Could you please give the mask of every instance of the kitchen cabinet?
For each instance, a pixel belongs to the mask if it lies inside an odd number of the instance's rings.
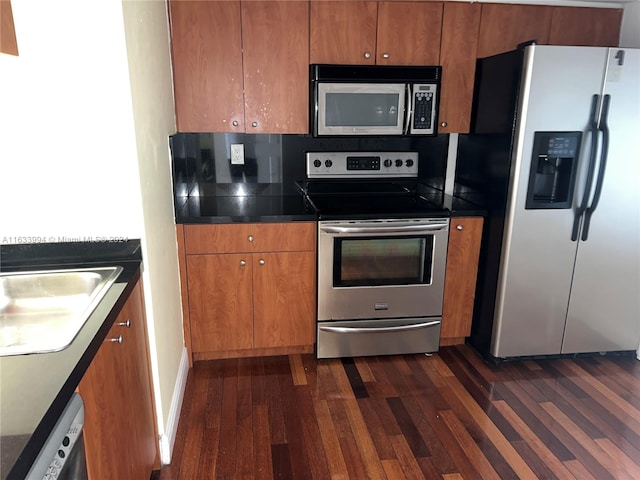
[[[153,469],[159,467],[155,418],[148,352],[147,334],[143,306],[142,288],[139,280],[77,388],[85,403],[85,414],[84,437],[89,478],[93,480],[112,478],[148,480]]]
[[[570,45],[593,46],[617,46],[619,42],[622,14],[622,9],[610,9],[575,7],[554,7],[552,13],[549,42],[553,45]]]
[[[293,222],[289,223],[249,223],[206,225],[185,225],[177,230],[183,234],[184,267],[188,302],[188,325],[185,329],[189,336],[188,347],[195,360],[211,358],[249,356],[292,352],[312,352],[315,339],[315,257],[316,230],[315,222]]]
[[[348,64],[409,65],[438,65],[440,56],[440,43],[443,2],[383,2],[361,1],[348,2],[330,1],[312,1],[310,13],[310,63]]]
[[[271,1],[256,2],[248,1],[173,1],[169,2],[177,129],[182,132],[308,133],[309,2]]]
[[[470,129],[471,108],[473,100],[473,94],[481,10],[481,4],[471,3],[446,2],[444,6],[442,34],[440,50],[440,59],[443,71],[439,111],[439,133],[468,133]]]
[[[470,335],[475,295],[477,273],[483,225],[483,217],[459,217],[451,219],[451,225],[449,235],[442,321],[440,345],[444,346],[464,343],[466,337]]]
[[[552,13],[553,7],[548,6],[511,4],[487,4],[482,5],[481,21],[479,35],[477,56],[480,58],[512,50],[520,43],[534,39],[540,44],[548,44]]]

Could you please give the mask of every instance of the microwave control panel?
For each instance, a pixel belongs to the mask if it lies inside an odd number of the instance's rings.
[[[418,152],[307,152],[306,157],[307,178],[355,178],[418,177]]]
[[[412,87],[412,117],[410,134],[431,134],[435,133],[435,124],[437,84],[414,84]]]

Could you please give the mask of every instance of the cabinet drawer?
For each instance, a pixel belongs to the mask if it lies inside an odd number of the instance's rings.
[[[184,230],[185,254],[236,253],[270,251],[311,251],[315,249],[315,222],[293,222],[289,223],[248,223],[209,225],[185,225]]]

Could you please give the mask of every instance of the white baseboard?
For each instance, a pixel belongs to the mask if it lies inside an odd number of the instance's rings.
[[[184,348],[182,354],[177,377],[172,398],[170,410],[165,432],[160,435],[160,457],[162,465],[167,465],[171,463],[171,456],[175,443],[180,414],[183,401],[187,378],[189,369],[187,349]]]

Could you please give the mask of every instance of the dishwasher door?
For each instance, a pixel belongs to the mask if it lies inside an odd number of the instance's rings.
[[[28,474],[25,480],[47,480],[51,479],[62,480],[84,480],[88,478],[87,474],[83,435],[84,413],[84,405],[81,397],[78,393],[74,394],[55,426]]]

